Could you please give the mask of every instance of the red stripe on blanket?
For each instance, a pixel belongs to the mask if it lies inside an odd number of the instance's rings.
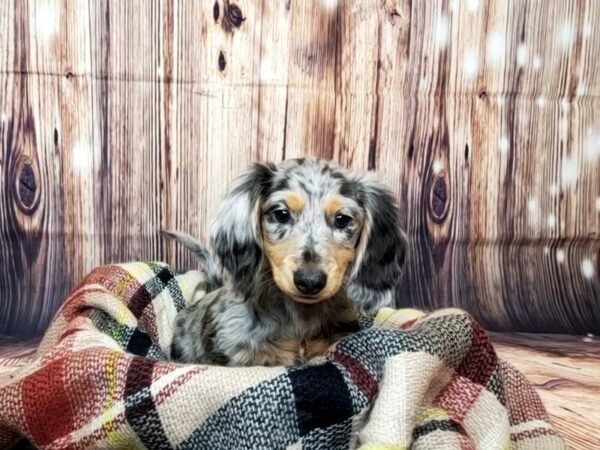
[[[498,363],[497,356],[487,335],[480,325],[471,320],[472,332],[472,340],[470,349],[468,353],[463,359],[460,365],[456,370],[458,374],[480,385],[485,386],[496,368]]]
[[[446,385],[438,395],[434,401],[434,405],[439,408],[446,410],[456,422],[462,423],[464,417],[478,397],[483,387],[460,375],[455,373],[452,377],[450,383]]]
[[[535,420],[539,420],[548,421],[548,416],[539,396],[531,385],[527,381],[524,376],[506,362],[500,363],[500,374],[504,382],[504,389],[505,397],[509,413],[510,424],[515,425]]]
[[[69,433],[74,429],[73,414],[64,384],[66,359],[59,359],[49,363],[24,379],[22,387],[22,402],[28,427],[31,431],[32,439],[37,445],[44,446]],[[70,445],[62,448],[74,448]]]
[[[374,398],[378,391],[378,386],[376,381],[370,372],[360,363],[350,356],[340,352],[334,352],[332,356],[334,361],[342,365],[348,372],[353,382],[370,402]]]

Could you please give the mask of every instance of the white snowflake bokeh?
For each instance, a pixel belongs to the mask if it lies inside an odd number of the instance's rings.
[[[479,67],[479,58],[477,53],[474,49],[470,49],[465,52],[463,68],[464,72],[466,78],[469,79],[473,78],[477,74]]]
[[[590,279],[594,277],[595,271],[594,265],[590,258],[584,258],[581,263],[581,269],[582,275],[586,278]]]
[[[36,8],[35,19],[36,29],[39,37],[45,40],[49,39],[58,31],[58,20],[55,8],[48,4],[43,4]]]
[[[562,167],[561,171],[563,184],[566,186],[572,186],[577,182],[579,173],[578,172],[578,162],[576,156],[570,156],[563,159],[562,163]]]
[[[527,45],[523,44],[520,44],[517,49],[516,58],[517,67],[522,67],[526,65],[528,61],[529,55],[529,51]]]
[[[73,171],[80,172],[87,172],[91,168],[92,164],[92,153],[90,145],[87,143],[82,141],[78,141],[72,148],[71,153],[72,160],[71,160]]]

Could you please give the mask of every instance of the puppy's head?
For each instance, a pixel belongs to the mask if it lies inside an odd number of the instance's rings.
[[[238,289],[244,292],[252,292],[259,270],[270,272],[279,289],[297,302],[312,304],[328,299],[344,289],[360,310],[369,311],[392,302],[393,291],[400,277],[406,250],[406,244],[398,225],[398,210],[391,193],[372,178],[351,173],[330,162],[311,159],[287,160],[278,165],[255,165],[238,179],[224,201],[211,232],[212,248]]]

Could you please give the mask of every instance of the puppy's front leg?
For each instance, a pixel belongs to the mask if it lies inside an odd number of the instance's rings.
[[[287,340],[283,341],[272,342],[266,341],[255,348],[246,347],[239,350],[233,357],[232,361],[234,361],[233,365],[252,365],[275,366],[281,365],[286,366],[291,366],[302,362],[300,358],[301,354],[300,350],[301,346],[300,341],[296,340]]]
[[[268,365],[292,365],[298,362],[300,345],[299,341],[277,339],[277,335],[281,328],[281,324],[265,316],[256,310],[254,302],[236,291],[222,288],[216,298],[207,305],[202,322],[202,347],[206,356],[207,362],[224,365],[237,366]]]

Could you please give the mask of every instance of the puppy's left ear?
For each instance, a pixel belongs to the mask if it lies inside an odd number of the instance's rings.
[[[406,260],[408,246],[406,238],[399,225],[399,210],[393,194],[389,189],[377,181],[367,176],[359,180],[357,184],[358,196],[366,212],[366,216],[360,238],[356,260],[350,276],[350,281],[347,287],[347,294],[359,311],[365,313],[373,312],[384,306],[393,306],[395,299],[395,291],[400,281]]]

